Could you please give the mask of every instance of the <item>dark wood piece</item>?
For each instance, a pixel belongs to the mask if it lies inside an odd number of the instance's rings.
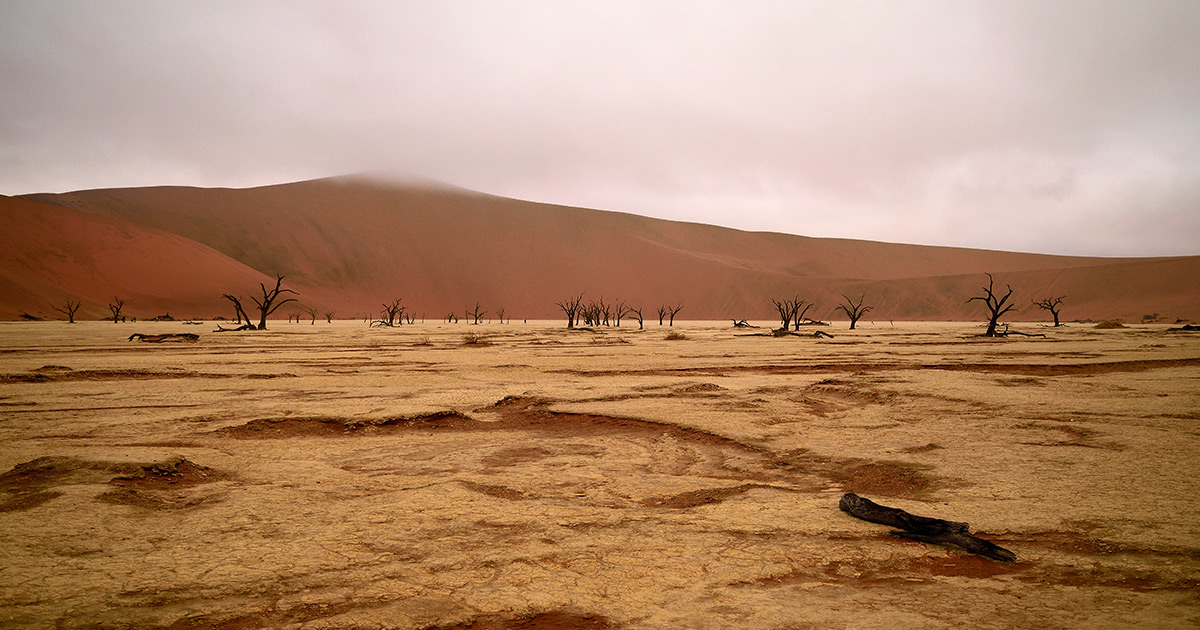
[[[955,545],[969,552],[1002,562],[1012,562],[1017,559],[1016,555],[1012,552],[968,533],[969,525],[964,522],[956,522],[915,515],[900,509],[883,506],[852,493],[847,493],[840,499],[839,508],[856,518],[896,528],[902,531],[892,531],[895,535],[924,542]]]
[[[193,333],[177,333],[150,335],[139,333],[135,333],[129,336],[129,341],[137,340],[143,342],[153,343],[172,342],[183,342],[198,341],[200,335]]]

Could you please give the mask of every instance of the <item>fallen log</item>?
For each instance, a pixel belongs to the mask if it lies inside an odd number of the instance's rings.
[[[218,327],[212,332],[233,332],[249,330],[257,330],[257,327],[253,324],[248,323],[235,328],[226,328],[218,324]]]
[[[150,335],[139,333],[132,333],[128,339],[130,341],[138,340],[138,341],[151,343],[196,341],[200,338],[198,334],[190,333],[177,333]]]
[[[840,499],[839,508],[850,515],[860,519],[897,528],[902,531],[893,531],[892,534],[921,542],[947,544],[957,546],[969,552],[1002,562],[1012,562],[1017,559],[1016,555],[1012,552],[968,533],[969,525],[964,522],[956,522],[914,515],[903,510],[880,505],[853,493],[847,493]]]
[[[826,338],[831,339],[835,337],[831,334],[821,330],[817,330],[810,333],[806,333],[794,332],[783,329],[772,329],[771,333],[754,333],[736,334],[733,336],[742,337],[754,336],[767,337],[783,337],[788,336],[803,337]]]

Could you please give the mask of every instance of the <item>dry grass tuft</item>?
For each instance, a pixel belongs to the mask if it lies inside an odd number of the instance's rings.
[[[493,345],[485,336],[472,332],[471,332],[464,335],[463,340],[463,345],[466,346],[480,347]]]

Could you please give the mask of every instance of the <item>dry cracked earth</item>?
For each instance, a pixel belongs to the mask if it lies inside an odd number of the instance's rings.
[[[1200,335],[1155,325],[1103,331],[1081,323],[1062,328],[1020,325],[1046,338],[981,339],[975,324],[867,324],[855,332],[832,326],[833,339],[763,337],[711,322],[676,324],[683,339],[668,339],[666,327],[567,330],[558,322],[370,328],[361,322],[273,323],[269,331],[212,334],[212,324],[0,322],[0,626],[11,628],[247,629],[252,628],[538,629],[739,628],[1195,628],[1200,623]],[[1018,562],[1001,564],[951,547],[908,540],[837,510],[845,491],[926,516],[969,522],[973,533],[1015,552]],[[199,332],[196,342],[142,343],[126,340],[131,333]]]

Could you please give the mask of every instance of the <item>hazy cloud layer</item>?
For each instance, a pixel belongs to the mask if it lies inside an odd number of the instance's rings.
[[[109,2],[0,2],[0,194],[139,185],[251,186],[368,170],[415,174],[497,194],[760,230],[893,241],[1095,255],[1200,255],[1200,2],[890,2]]]

